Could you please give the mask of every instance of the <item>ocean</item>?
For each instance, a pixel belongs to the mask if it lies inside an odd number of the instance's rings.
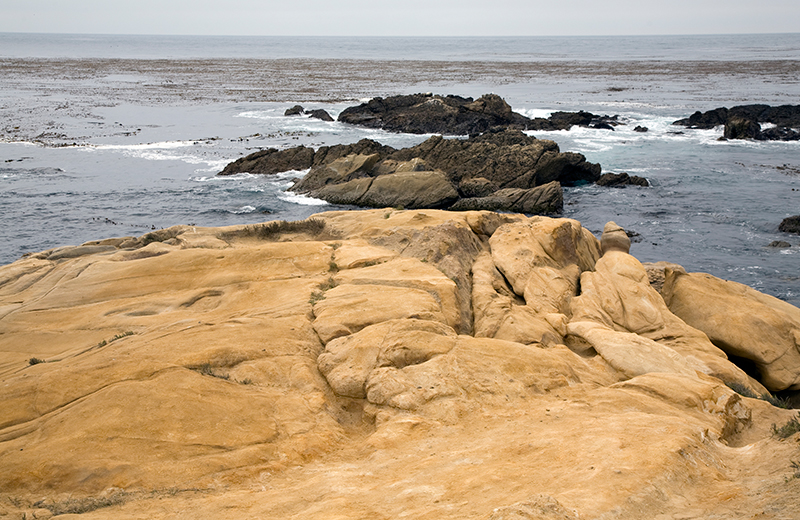
[[[178,224],[213,226],[300,219],[321,211],[351,209],[285,192],[301,171],[271,177],[243,174],[227,177],[215,176],[228,162],[262,148],[339,144],[370,138],[398,148],[416,144],[431,136],[395,134],[302,117],[285,117],[282,112],[295,104],[328,111],[332,116],[371,97],[422,92],[478,97],[488,92],[499,94],[518,112],[533,118],[561,110],[616,115],[625,123],[613,131],[581,128],[531,134],[556,141],[562,150],[580,152],[608,172],[626,172],[648,178],[652,187],[603,188],[590,185],[565,189],[565,217],[577,219],[598,236],[609,219],[636,233],[631,252],[642,261],[671,261],[697,271],[740,282],[800,306],[800,237],[777,231],[783,217],[800,214],[800,142],[717,141],[723,130],[690,130],[670,124],[697,111],[753,103],[800,104],[800,34],[684,36],[476,38],[223,37],[0,34],[0,264],[11,263],[24,254],[107,237],[135,235]],[[767,247],[776,239],[790,242],[790,248]],[[633,132],[637,125],[649,128],[647,133]]]

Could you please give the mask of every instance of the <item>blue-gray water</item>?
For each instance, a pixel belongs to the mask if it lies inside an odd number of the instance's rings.
[[[151,229],[179,224],[218,225],[301,218],[334,207],[282,192],[301,171],[274,178],[246,175],[222,178],[214,176],[228,161],[261,148],[344,143],[367,137],[398,147],[416,144],[428,136],[392,134],[305,118],[285,118],[282,111],[295,104],[325,109],[335,117],[342,109],[369,97],[427,91],[476,97],[488,92],[498,93],[523,115],[545,115],[555,110],[581,110],[620,115],[627,124],[613,131],[584,129],[533,134],[557,142],[563,151],[579,151],[608,171],[624,171],[649,178],[652,188],[605,189],[593,186],[566,189],[565,213],[597,233],[609,219],[641,235],[631,252],[644,261],[666,260],[744,283],[800,306],[800,237],[778,233],[778,225],[785,216],[800,214],[800,143],[717,141],[722,130],[686,130],[669,124],[698,110],[749,103],[800,104],[800,34],[669,37],[510,38],[297,38],[46,35],[0,33],[0,263],[12,262],[24,253],[111,236],[140,235]],[[779,238],[793,245],[786,250],[765,247]],[[650,128],[646,134],[632,131],[636,124]]]

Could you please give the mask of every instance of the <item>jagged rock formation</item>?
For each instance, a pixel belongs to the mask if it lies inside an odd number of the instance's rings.
[[[401,207],[411,209],[433,209],[511,211],[529,214],[559,214],[564,206],[561,186],[598,181],[600,177],[601,165],[587,162],[583,155],[575,153],[562,153],[553,141],[536,139],[516,130],[503,130],[463,139],[446,139],[441,136],[435,136],[416,146],[399,150],[365,139],[354,144],[322,147],[315,152],[305,147],[257,152],[228,165],[219,175],[228,175],[242,172],[259,173],[276,173],[289,168],[311,170],[290,189],[333,203],[372,207]]]
[[[294,116],[307,115],[313,118],[320,119],[328,122],[332,122],[335,120],[324,109],[320,109],[306,110],[300,105],[295,105],[284,112],[284,116]]]
[[[790,478],[798,443],[771,436],[771,424],[785,425],[796,413],[735,392],[757,395],[769,389],[798,388],[797,332],[800,310],[751,290],[665,263],[643,266],[630,254],[626,231],[610,222],[600,241],[574,220],[482,212],[381,210],[323,213],[308,221],[222,228],[181,227],[43,252],[0,268],[0,514],[12,518],[46,518],[55,513],[82,513],[81,518],[217,518],[231,516],[267,518],[552,518],[793,518],[799,506],[800,479]],[[722,350],[753,359],[761,372],[747,375]],[[663,297],[648,281],[664,280]]]
[[[783,232],[790,233],[800,234],[800,215],[796,215],[794,216],[788,217],[782,220],[781,224],[779,226],[779,231]]]
[[[739,139],[776,140],[789,141],[800,140],[800,112],[800,105],[784,105],[776,107],[760,104],[736,106],[731,108],[722,107],[705,112],[697,111],[689,117],[674,122],[673,124],[691,128],[710,129],[724,125],[725,129],[723,137],[727,139]],[[776,126],[762,131],[761,123],[769,123]]]
[[[393,132],[421,134],[430,133],[448,135],[472,135],[504,129],[553,131],[558,130],[568,130],[573,126],[581,126],[611,130],[620,123],[617,116],[600,116],[583,111],[575,112],[555,112],[548,118],[529,118],[514,112],[508,103],[496,94],[486,94],[476,100],[452,95],[443,96],[427,93],[393,96],[386,98],[376,97],[365,103],[345,109],[337,118],[341,122],[371,128],[378,128]]]

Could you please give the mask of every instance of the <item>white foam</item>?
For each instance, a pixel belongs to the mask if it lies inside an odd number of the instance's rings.
[[[328,205],[328,202],[320,199],[316,199],[305,195],[291,192],[280,192],[277,196],[280,200],[301,205],[308,205],[313,206],[320,205]]]
[[[234,214],[245,214],[252,213],[256,211],[256,209],[254,206],[246,205],[234,210],[229,211]]]

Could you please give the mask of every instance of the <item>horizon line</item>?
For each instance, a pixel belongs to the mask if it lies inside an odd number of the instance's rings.
[[[79,36],[130,36],[141,37],[150,36],[173,37],[213,37],[272,38],[378,38],[382,39],[401,38],[504,38],[558,38],[583,37],[587,38],[598,37],[679,37],[706,36],[751,36],[798,35],[800,31],[792,32],[721,32],[699,33],[650,33],[628,34],[557,34],[535,35],[531,34],[509,35],[390,35],[356,34],[347,35],[339,34],[201,34],[179,33],[114,33],[92,32],[64,32],[46,31],[42,32],[28,31],[10,31],[0,30],[0,34]]]

